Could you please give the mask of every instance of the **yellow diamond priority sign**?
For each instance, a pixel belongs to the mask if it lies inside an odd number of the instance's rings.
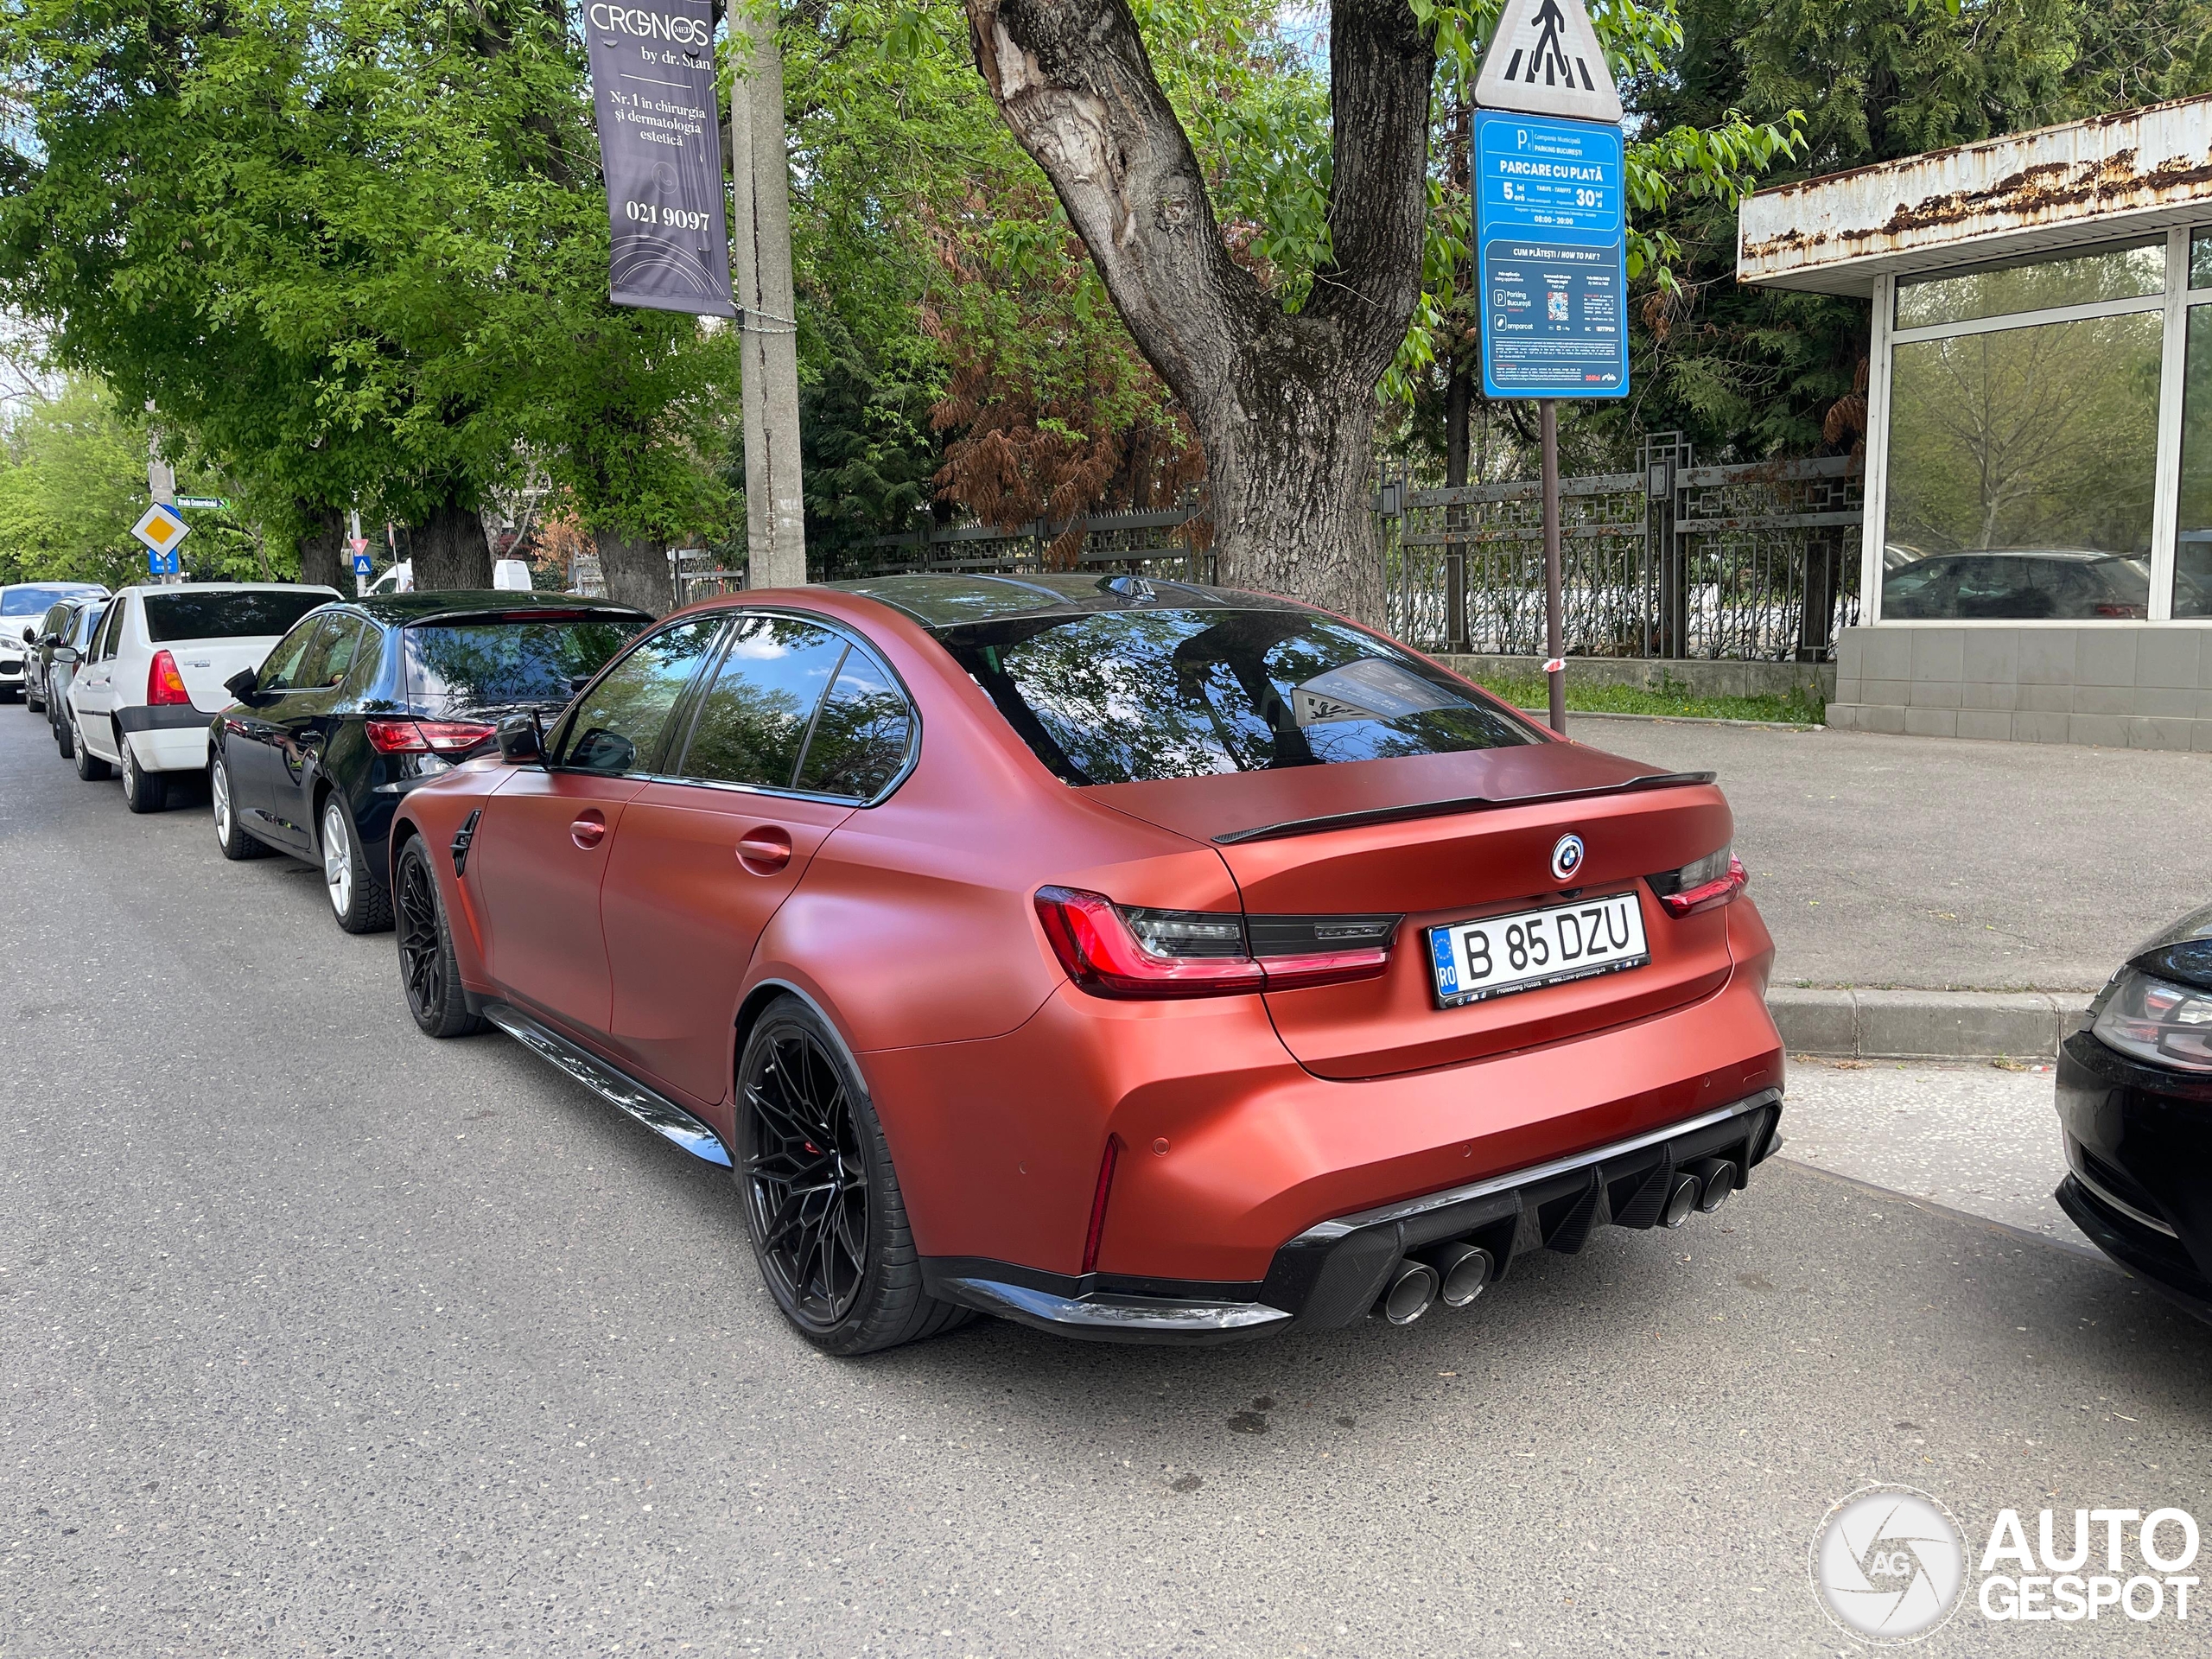
[[[154,503],[132,527],[131,533],[155,554],[167,554],[174,550],[189,531],[189,528],[175,510],[162,503]]]

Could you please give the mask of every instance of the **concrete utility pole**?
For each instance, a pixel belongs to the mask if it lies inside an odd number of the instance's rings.
[[[743,346],[742,399],[747,501],[749,585],[755,588],[803,585],[807,580],[800,457],[795,308],[790,247],[788,156],[785,143],[783,75],[773,0],[758,0],[753,8],[732,8],[731,24],[750,40],[750,69],[734,81],[731,128],[734,195],[731,236],[736,303],[741,309]]]
[[[161,434],[158,428],[149,424],[148,429],[149,451],[147,476],[149,503],[175,507],[176,487],[174,469],[160,454]],[[165,584],[181,583],[183,580],[180,561],[180,573],[159,578]],[[152,412],[154,405],[149,398],[146,406],[149,413]]]

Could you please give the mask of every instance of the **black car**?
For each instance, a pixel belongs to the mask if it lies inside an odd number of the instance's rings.
[[[2139,950],[2092,1002],[2088,1020],[2060,1049],[2056,1102],[2069,1172],[2055,1197],[2082,1231],[2105,1253],[2150,1280],[2201,1317],[2212,1321],[2212,905],[2185,916]]]
[[[52,605],[27,640],[24,687],[25,701],[33,709],[45,714],[64,760],[73,753],[61,711],[68,685],[91,635],[105,613],[109,598],[99,590],[89,590]]]
[[[391,925],[386,846],[395,804],[410,789],[495,744],[495,725],[504,715],[534,708],[558,711],[583,682],[653,619],[647,613],[597,600],[501,592],[429,592],[376,596],[323,606],[304,616],[271,650],[258,670],[242,672],[226,684],[238,702],[214,718],[210,734],[210,785],[214,827],[226,857],[242,860],[275,850],[322,865],[334,912],[346,931],[363,933]]]

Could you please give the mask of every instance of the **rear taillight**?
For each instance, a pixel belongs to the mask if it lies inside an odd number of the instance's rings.
[[[156,652],[149,663],[146,701],[149,706],[190,705],[190,697],[171,652],[164,649]]]
[[[448,755],[465,752],[496,736],[496,727],[484,722],[372,717],[364,722],[371,747],[379,753],[435,753]]]
[[[1255,954],[1244,917],[1240,913],[1195,912],[1119,906],[1101,894],[1048,887],[1035,895],[1037,912],[1048,939],[1071,980],[1095,995],[1131,999],[1194,997],[1297,988],[1371,977],[1386,969],[1395,918],[1351,918],[1360,926],[1341,948]],[[1306,924],[1328,918],[1298,918],[1318,944],[1328,935]]]
[[[1726,905],[1747,886],[1748,874],[1730,847],[1726,847],[1677,870],[1649,878],[1662,907],[1671,917],[1682,918]]]

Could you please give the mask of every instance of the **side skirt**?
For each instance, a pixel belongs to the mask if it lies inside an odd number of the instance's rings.
[[[480,1007],[482,1016],[542,1059],[587,1087],[659,1135],[704,1161],[725,1168],[733,1166],[730,1154],[711,1128],[663,1096],[507,1004],[487,1001]]]

